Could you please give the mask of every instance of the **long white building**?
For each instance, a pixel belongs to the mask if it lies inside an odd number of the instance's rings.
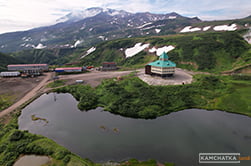
[[[15,77],[20,75],[20,72],[16,71],[12,71],[14,72],[1,72],[0,75],[2,77]]]
[[[9,71],[23,71],[32,70],[36,70],[47,71],[49,69],[48,64],[10,64],[12,65],[8,65],[7,67]]]

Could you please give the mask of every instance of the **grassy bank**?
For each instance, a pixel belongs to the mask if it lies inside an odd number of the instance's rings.
[[[59,87],[65,85],[66,80],[56,80],[52,82],[47,85],[48,88],[54,88]]]
[[[15,97],[8,94],[1,94],[0,97],[0,112],[6,108],[7,108],[11,105],[12,105],[15,99]]]
[[[191,84],[174,86],[150,86],[145,83],[136,77],[131,75],[123,78],[122,80],[118,80],[108,79],[103,81],[102,84],[95,88],[89,86],[79,85],[73,85],[57,89],[56,92],[71,93],[79,102],[78,107],[82,110],[88,110],[96,108],[98,106],[104,107],[105,110],[117,114],[128,117],[141,118],[149,119],[150,118],[155,118],[172,112],[190,108],[216,109],[243,114],[251,116],[251,104],[250,100],[251,89],[250,76],[247,76],[248,79],[243,79],[244,76],[235,77],[233,76],[225,76],[199,75],[195,76],[195,82]]]
[[[131,159],[125,162],[123,162],[119,165],[124,166],[157,166],[158,164],[155,160],[151,160],[151,159],[147,161],[139,161],[136,159]],[[167,166],[175,166],[175,164],[169,163],[165,163],[162,165]]]

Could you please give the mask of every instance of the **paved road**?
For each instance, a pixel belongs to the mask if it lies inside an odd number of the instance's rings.
[[[41,88],[43,88],[46,83],[50,80],[53,73],[46,73],[46,77],[34,88],[18,101],[6,109],[0,112],[0,118],[8,114],[16,109],[23,104],[29,100],[37,94]]]

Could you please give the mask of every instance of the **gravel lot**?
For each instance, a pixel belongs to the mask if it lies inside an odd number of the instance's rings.
[[[157,76],[152,76],[144,74],[144,70],[140,70],[139,74],[138,72],[138,77],[145,82],[150,85],[177,85],[188,84],[192,83],[192,75],[188,74],[189,73],[179,68],[176,68],[176,69],[175,73],[173,77],[162,78]]]

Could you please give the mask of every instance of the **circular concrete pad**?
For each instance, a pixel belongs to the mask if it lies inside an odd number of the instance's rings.
[[[179,68],[176,68],[175,73],[172,77],[160,78],[162,77],[157,76],[153,76],[145,74],[145,71],[141,71],[138,73],[138,77],[145,82],[150,85],[177,85],[188,84],[192,83],[192,75],[189,74],[185,71]]]

